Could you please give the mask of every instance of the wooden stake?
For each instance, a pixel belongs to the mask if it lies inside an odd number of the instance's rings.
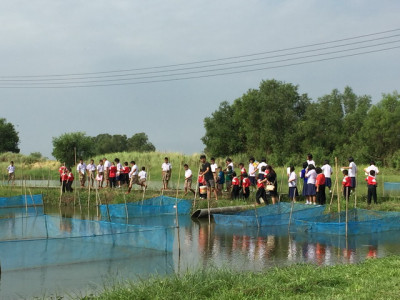
[[[199,187],[199,181],[198,179],[200,171],[201,165],[201,163],[199,163],[199,167],[198,169],[196,183],[196,187],[194,197],[193,207],[195,208],[196,206],[196,202],[197,194]]]
[[[175,206],[176,218],[176,222],[178,230],[179,233],[179,226],[178,209],[178,199],[179,187],[181,175],[182,163],[184,162],[181,160],[179,169],[178,178],[177,186],[176,191],[176,197]]]

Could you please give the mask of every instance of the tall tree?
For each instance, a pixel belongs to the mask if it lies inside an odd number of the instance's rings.
[[[52,154],[55,158],[61,162],[65,162],[67,166],[71,166],[75,164],[75,152],[76,150],[77,159],[81,158],[86,159],[94,154],[93,149],[93,141],[91,137],[86,136],[86,134],[82,132],[75,132],[71,133],[65,133],[58,137],[53,137],[53,150]]]
[[[19,138],[18,133],[15,129],[14,125],[8,122],[7,122],[5,118],[0,118],[0,153],[3,152],[11,152],[18,153],[21,151],[18,147],[19,143]]]
[[[94,150],[95,154],[100,155],[108,153],[121,152],[126,151],[128,147],[128,143],[126,135],[116,135],[104,134],[100,134],[93,138],[93,140]]]
[[[147,135],[143,132],[141,133],[137,133],[127,140],[127,150],[129,151],[146,152],[150,152],[155,151],[155,147],[149,140]]]

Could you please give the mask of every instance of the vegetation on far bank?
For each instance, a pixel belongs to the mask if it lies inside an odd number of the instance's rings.
[[[138,282],[129,281],[118,283],[104,289],[98,296],[88,295],[80,299],[201,299],[330,299],[398,299],[400,292],[400,257],[394,256],[378,259],[371,259],[358,264],[327,266],[322,267],[308,264],[299,264],[288,267],[271,268],[261,272],[242,272],[227,270],[201,270],[188,272],[183,275],[173,275],[166,277],[157,277],[147,280],[142,280]]]

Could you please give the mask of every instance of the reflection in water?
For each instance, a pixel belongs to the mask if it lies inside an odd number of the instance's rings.
[[[1,281],[0,299],[17,292],[26,295],[42,296],[45,290],[51,293],[63,291],[92,290],[94,285],[103,285],[104,278],[114,278],[129,279],[145,278],[156,273],[161,275],[201,268],[222,267],[238,270],[262,270],[269,267],[289,265],[295,263],[313,263],[319,265],[331,265],[339,263],[353,263],[369,258],[381,257],[390,254],[400,254],[400,232],[390,232],[365,235],[351,236],[346,240],[344,236],[300,233],[296,232],[289,233],[287,225],[256,228],[251,228],[219,226],[213,223],[208,224],[208,220],[191,220],[189,216],[179,216],[180,255],[178,254],[177,229],[175,232],[173,253],[148,251],[124,256],[124,250],[127,254],[132,249],[124,248],[112,249],[110,256],[117,251],[120,255],[117,259],[113,257],[88,264],[75,264],[26,270],[17,272],[4,272]],[[71,218],[97,219],[96,209],[83,212],[77,207],[66,206],[61,209],[46,207],[46,213],[64,216],[58,227],[65,232],[73,231]],[[126,219],[111,219],[113,223],[118,223],[169,227],[176,226],[176,216],[164,215],[152,217],[138,217]],[[15,219],[10,219],[3,231],[13,235]],[[74,246],[77,253],[86,245]],[[62,282],[62,287],[54,282]],[[36,280],[31,278],[41,278]]]

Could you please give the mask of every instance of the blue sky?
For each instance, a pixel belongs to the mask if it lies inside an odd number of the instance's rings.
[[[255,53],[322,42],[400,28],[399,16],[400,1],[224,1],[0,1],[0,58],[1,62],[0,77],[95,72],[175,64]],[[137,85],[64,89],[0,89],[0,116],[15,124],[20,136],[22,153],[40,152],[47,156],[52,154],[52,138],[66,132],[83,131],[92,136],[102,133],[131,135],[138,132],[146,132],[158,150],[189,153],[201,152],[204,146],[199,139],[204,135],[203,119],[208,116],[225,100],[231,102],[251,88],[257,88],[261,80],[273,78],[298,85],[300,93],[308,93],[314,100],[336,88],[342,90],[348,84],[359,95],[370,94],[374,103],[379,101],[382,93],[389,93],[399,89],[400,70],[399,49],[317,63],[216,77]]]

